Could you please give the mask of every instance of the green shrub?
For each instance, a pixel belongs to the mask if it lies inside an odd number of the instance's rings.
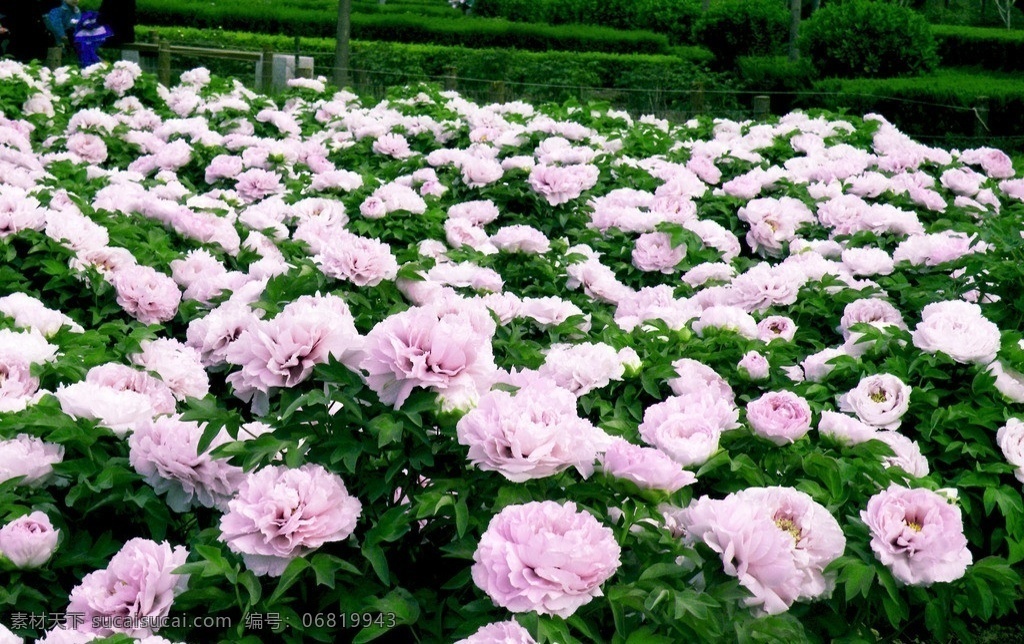
[[[500,17],[511,21],[556,24],[589,24],[631,30],[646,30],[666,34],[672,44],[690,43],[692,36],[692,28],[701,12],[699,0],[476,0],[473,14],[483,17]]]
[[[596,26],[531,24],[515,23],[503,20],[465,17],[447,18],[398,13],[351,13],[351,35],[357,39],[457,45],[481,48],[504,47],[541,51],[551,50],[596,51],[623,53],[665,53],[669,46],[667,36],[646,31],[625,31]],[[275,34],[334,37],[337,21],[336,9],[331,8],[309,9],[284,5],[267,5],[235,0],[222,0],[214,4],[197,0],[141,0],[138,4],[139,23],[165,26],[188,25],[203,28],[218,28]]]
[[[696,42],[711,50],[721,67],[731,66],[737,57],[751,55],[759,56],[779,53],[788,39],[790,15],[782,0],[721,0],[713,4],[703,13],[694,26],[694,38]]]
[[[829,4],[818,11],[801,27],[800,50],[810,57],[821,75],[827,77],[887,77],[919,74],[934,70],[938,62],[935,41],[924,18],[910,9],[899,5],[869,0],[849,0],[838,4]]]
[[[906,78],[872,79],[829,79],[815,84],[816,95],[806,100],[806,106],[843,109],[860,114],[875,112],[883,115],[903,131],[927,144],[961,148],[982,145],[991,145],[1007,149],[1021,149],[1024,145],[1018,134],[1024,130],[1024,81],[1008,75],[965,74],[949,70],[941,70],[930,75]],[[982,125],[974,109],[979,103],[979,97],[988,97],[987,129]]]
[[[783,114],[791,110],[797,102],[800,93],[810,91],[814,80],[814,69],[809,60],[805,58],[793,61],[784,56],[773,56],[771,57],[739,57],[736,61],[743,87],[748,91],[772,93],[771,104],[773,113]]]
[[[943,66],[958,66],[979,67],[989,70],[1016,71],[1024,70],[1024,32],[1007,30],[1003,28],[964,27],[945,25],[932,25],[931,30],[937,44],[938,56]]]

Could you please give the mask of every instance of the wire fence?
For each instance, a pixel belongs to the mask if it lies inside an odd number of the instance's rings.
[[[951,104],[883,94],[799,90],[791,91],[706,88],[698,85],[687,87],[609,87],[536,82],[445,74],[414,73],[402,70],[372,69],[354,66],[347,69],[348,86],[365,99],[381,100],[392,87],[421,82],[430,83],[456,91],[475,102],[490,103],[523,100],[529,102],[600,101],[637,117],[647,114],[679,123],[698,115],[709,115],[736,120],[761,119],[799,109],[839,109],[867,105],[922,142],[949,147],[971,147],[990,146],[1013,150],[1024,150],[1024,133],[994,131],[990,126],[990,111],[984,96],[974,105]],[[312,60],[312,75],[332,80],[335,72],[333,53],[298,50],[276,54],[294,58],[294,69],[299,69],[300,59]],[[251,63],[217,60],[215,72],[234,76],[250,87],[267,91]],[[172,80],[186,70],[211,62],[196,55],[176,57],[172,69]],[[900,119],[908,105],[949,117],[932,119]],[[943,123],[954,117],[960,126],[954,131],[928,129],[935,123]]]

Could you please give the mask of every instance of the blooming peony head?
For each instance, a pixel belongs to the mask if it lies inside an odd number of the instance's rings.
[[[23,569],[40,567],[48,561],[57,547],[60,531],[55,529],[46,513],[36,511],[13,520],[0,528],[0,554],[16,566]]]
[[[349,494],[341,478],[317,464],[307,464],[299,468],[270,466],[249,474],[241,483],[237,494],[228,504],[228,512],[220,520],[221,539],[233,551],[241,554],[248,568],[259,575],[280,576],[291,560],[309,553],[327,543],[346,539],[354,530],[362,509],[360,501]]]
[[[944,496],[927,489],[909,489],[892,484],[889,488],[873,495],[861,515],[871,534],[871,547],[877,558],[889,568],[898,581],[906,585],[928,586],[936,582],[950,582],[962,577],[973,560],[964,532],[961,510]]]
[[[621,551],[612,531],[588,513],[579,511],[573,502],[544,501],[508,506],[492,518],[477,547],[471,572],[475,584],[488,595],[495,604],[514,612],[534,612],[568,618],[578,609],[602,594],[600,586],[619,570]]]

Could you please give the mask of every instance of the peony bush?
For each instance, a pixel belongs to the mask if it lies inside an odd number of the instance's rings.
[[[1018,567],[1024,556],[1024,357],[1021,245],[1024,187],[1007,156],[994,148],[945,151],[914,142],[881,117],[796,112],[761,124],[703,117],[679,124],[591,105],[478,104],[432,86],[400,88],[375,105],[307,78],[274,100],[197,68],[164,88],[129,62],[53,70],[1,61],[0,77],[0,641],[83,642],[102,636],[153,642],[231,641],[622,642],[962,638],[1012,614],[1023,593]]]

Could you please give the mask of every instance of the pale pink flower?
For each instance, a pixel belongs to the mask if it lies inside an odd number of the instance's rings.
[[[261,395],[253,401],[256,409],[262,409],[266,395],[274,388],[290,388],[307,379],[317,364],[326,363],[330,356],[353,368],[362,355],[363,338],[357,332],[346,304],[335,296],[299,298],[271,320],[255,320],[240,332],[236,340],[228,344],[224,351],[226,362],[243,367],[228,376],[227,381],[233,386],[235,395],[246,401],[251,400],[258,391]]]
[[[459,203],[452,206],[447,210],[448,217],[454,219],[465,219],[475,226],[482,226],[495,220],[499,216],[499,212],[494,203],[489,200],[479,200]]]
[[[725,400],[731,404],[734,399],[734,393],[726,380],[709,366],[690,358],[682,358],[673,362],[672,366],[678,376],[667,381],[668,385],[675,395],[680,396],[694,395],[700,397],[707,395]]]
[[[757,338],[766,343],[777,339],[788,342],[793,340],[797,327],[791,318],[784,316],[769,316],[761,320],[757,325],[758,334]]]
[[[341,478],[317,464],[308,463],[299,468],[268,466],[247,475],[240,485],[238,493],[228,504],[229,511],[220,520],[221,539],[232,551],[241,554],[247,567],[258,575],[280,576],[292,559],[309,554],[327,543],[346,540],[352,533],[362,512],[362,503],[348,492]]]
[[[309,186],[309,190],[315,192],[323,192],[333,190],[339,190],[345,192],[349,192],[360,188],[363,184],[363,179],[361,175],[352,171],[342,170],[327,170],[314,174]]]
[[[756,351],[749,351],[742,357],[737,366],[741,370],[745,371],[751,380],[761,380],[766,379],[769,375],[770,366],[766,357],[762,354]]]
[[[511,393],[498,389],[482,395],[477,406],[460,419],[457,425],[458,442],[469,447],[467,459],[481,470],[498,472],[510,481],[517,482],[552,476],[573,466],[584,478],[594,472],[594,461],[607,438],[588,421],[579,417],[574,395],[548,379],[539,378]]]
[[[108,149],[102,138],[96,135],[79,132],[69,136],[67,140],[67,147],[69,151],[82,161],[91,165],[98,165],[103,163],[108,157]]]
[[[182,294],[173,279],[148,266],[140,265],[127,265],[116,270],[109,278],[117,293],[117,303],[130,315],[145,324],[163,323],[173,319],[177,312]]]
[[[430,388],[437,392],[453,387],[474,384],[490,376],[495,369],[490,337],[475,329],[469,316],[464,313],[451,313],[440,315],[427,308],[415,307],[401,313],[391,315],[376,325],[366,337],[366,358],[358,365],[368,373],[367,382],[385,404],[399,408],[416,387]]]
[[[922,477],[927,476],[930,470],[928,462],[917,442],[895,431],[880,430],[872,438],[887,444],[894,453],[894,456],[882,458],[882,462],[885,467],[898,467],[914,477]]]
[[[800,364],[803,376],[810,382],[822,382],[834,369],[836,365],[831,362],[836,358],[848,355],[843,348],[828,347],[808,356]]]
[[[597,183],[599,176],[599,171],[596,166],[588,164],[580,164],[565,166],[552,166],[539,164],[531,169],[528,182],[532,190],[540,195],[552,206],[559,205],[577,198],[586,190],[594,187]]]
[[[944,352],[958,363],[970,363],[987,364],[993,362],[1001,345],[1001,335],[998,327],[984,317],[978,305],[957,300],[931,303],[925,306],[922,312],[922,320],[912,332],[913,345],[927,353]]]
[[[186,589],[189,575],[173,574],[173,570],[185,564],[189,552],[182,546],[171,547],[167,542],[160,543],[136,537],[128,541],[111,559],[106,568],[85,575],[80,584],[72,589],[66,614],[81,617],[73,621],[69,616],[68,624],[76,624],[79,630],[105,636],[121,633],[140,638],[153,635],[153,629],[148,627],[126,628],[104,627],[102,618],[129,618],[128,623],[139,623],[144,618],[164,618],[168,616],[175,597]]]
[[[226,511],[228,500],[235,494],[245,475],[241,468],[210,457],[208,453],[198,453],[198,446],[206,426],[193,421],[184,421],[175,416],[140,422],[129,438],[129,463],[158,494],[165,495],[168,506],[176,512],[185,512],[192,508],[200,506]],[[223,428],[208,449],[216,447],[231,440]]]
[[[376,239],[371,239],[340,231],[331,237],[330,242],[323,246],[313,260],[325,275],[336,279],[347,280],[358,286],[375,286],[386,280],[396,279],[399,267],[389,245]]]
[[[966,255],[984,250],[986,246],[982,244],[973,245],[976,237],[960,232],[945,231],[934,234],[921,234],[913,235],[902,241],[893,252],[892,260],[896,263],[906,261],[915,266],[935,266],[958,259]]]
[[[152,418],[158,413],[149,395],[127,389],[121,390],[86,381],[82,381],[68,385],[59,385],[54,394],[60,403],[62,411],[73,418],[82,418],[97,421],[99,425],[110,429],[119,437],[123,437],[141,422]]]
[[[884,328],[891,325],[906,331],[907,327],[899,310],[888,301],[877,298],[861,298],[847,305],[844,309],[839,328],[845,341],[855,334],[850,329],[852,325],[863,323],[869,324],[878,328]]]
[[[419,194],[411,188],[396,182],[392,182],[379,187],[367,199],[379,199],[383,204],[384,212],[389,213],[399,211],[405,211],[415,214],[423,214],[427,208],[427,204]]]
[[[560,325],[572,316],[584,316],[584,311],[571,302],[555,296],[547,296],[545,297],[525,297],[521,299],[518,317],[529,318],[541,328],[547,328]]]
[[[840,410],[855,413],[862,422],[872,426],[887,429],[895,429],[899,427],[902,417],[908,410],[912,388],[897,377],[890,374],[877,374],[862,378],[857,387],[838,398]]]
[[[810,427],[812,417],[809,405],[805,399],[790,391],[771,391],[746,404],[747,420],[754,433],[778,445],[792,443],[804,436]]]
[[[757,323],[751,315],[739,307],[728,305],[715,305],[702,310],[700,317],[692,325],[693,330],[699,337],[703,337],[705,329],[714,328],[737,333],[742,336],[752,339],[758,338],[759,334]]]
[[[20,433],[10,439],[0,440],[0,483],[16,477],[24,477],[18,484],[33,487],[45,485],[49,480],[53,472],[53,465],[62,462],[65,448],[61,445],[49,443],[28,434]]]
[[[469,156],[459,163],[463,181],[469,188],[480,188],[495,183],[503,177],[504,171],[500,163],[494,159]]]
[[[854,275],[864,276],[885,275],[891,274],[894,269],[894,260],[885,250],[878,248],[851,248],[842,251],[842,261],[845,267]]]
[[[1024,403],[1024,374],[1010,368],[1002,360],[995,360],[986,368],[995,379],[994,387],[1009,401],[1020,403]]]
[[[373,143],[372,148],[375,153],[392,157],[396,159],[404,159],[410,157],[413,153],[406,138],[400,134],[391,132],[380,136]]]
[[[740,220],[749,223],[750,229],[746,236],[747,243],[754,251],[764,255],[779,255],[782,251],[782,244],[792,241],[796,236],[796,231],[802,224],[814,222],[814,216],[806,205],[792,197],[781,197],[779,198],[762,198],[752,200],[738,210],[737,216]]]
[[[275,172],[256,168],[252,168],[239,173],[235,177],[235,189],[241,199],[249,204],[273,195],[283,193],[285,188],[281,181],[281,176]]]
[[[763,313],[773,306],[788,306],[796,302],[799,290],[805,281],[798,271],[791,269],[785,265],[773,267],[763,262],[752,267],[732,280],[730,303],[746,311]]]
[[[125,365],[114,363],[105,363],[91,368],[87,373],[85,382],[117,391],[129,391],[145,395],[148,399],[154,414],[164,414],[175,413],[175,398],[173,392],[164,381],[157,378],[144,371]]]
[[[1024,422],[1017,418],[1010,418],[997,430],[996,441],[1004,457],[1009,464],[1015,467],[1014,474],[1019,481],[1024,483]]]
[[[978,193],[987,177],[968,168],[950,168],[942,173],[940,180],[941,184],[945,187],[960,195],[972,197]]]
[[[457,641],[456,644],[538,644],[526,629],[513,620],[488,624],[480,628],[468,637]]]
[[[141,342],[141,352],[130,357],[132,362],[151,372],[155,372],[174,394],[176,400],[183,400],[188,397],[199,398],[205,397],[209,391],[210,385],[208,376],[204,370],[199,351],[169,337]]]
[[[36,402],[40,396],[38,392],[39,379],[31,375],[31,364],[20,356],[0,352],[0,413],[5,412],[19,411]]]
[[[888,567],[898,581],[906,585],[928,586],[936,582],[950,582],[962,577],[973,560],[964,532],[961,510],[938,493],[925,489],[909,489],[892,484],[889,488],[874,495],[868,502],[866,510],[861,512],[861,519],[866,523],[872,537],[870,545],[879,561]]]
[[[621,439],[614,439],[600,458],[602,471],[614,477],[629,480],[641,488],[661,490],[671,493],[696,482],[695,474],[683,469],[680,464],[658,449],[638,446]]]
[[[985,173],[990,177],[998,179],[1006,179],[1014,176],[1015,172],[1013,166],[1012,159],[1005,153],[997,149],[985,147],[962,151],[959,157],[959,162],[969,165],[980,165]]]
[[[60,531],[55,529],[46,514],[38,510],[29,514],[21,516],[0,528],[0,554],[20,569],[27,569],[40,567],[50,559],[58,544]]]
[[[524,225],[513,225],[503,227],[490,237],[490,243],[500,250],[507,252],[520,252],[534,254],[546,254],[550,248],[550,241],[542,232],[530,226]]]
[[[570,391],[578,397],[607,386],[613,380],[621,380],[625,369],[618,357],[618,352],[611,346],[604,343],[582,343],[577,345],[559,344],[552,345],[546,353],[545,360],[538,370],[541,375],[552,379],[557,385]]]
[[[16,292],[0,298],[0,312],[5,316],[13,319],[16,326],[34,330],[45,337],[51,337],[65,326],[75,333],[80,333],[85,330],[72,319],[62,312],[47,308],[40,300],[20,292]]]
[[[456,249],[466,246],[486,254],[493,254],[498,252],[496,247],[492,244],[489,237],[482,226],[472,224],[466,219],[450,218],[444,222],[445,238],[449,246]]]
[[[660,285],[653,287],[645,287],[620,299],[615,311],[615,323],[627,333],[649,320],[660,320],[673,329],[681,329],[692,319],[699,317],[701,308],[690,300],[675,298],[673,288],[668,285]]]
[[[661,272],[667,274],[674,272],[676,266],[686,255],[686,245],[672,246],[671,237],[666,233],[655,232],[642,234],[636,241],[632,253],[632,263],[637,269],[647,272]]]
[[[868,425],[853,417],[832,411],[822,411],[818,426],[819,433],[846,445],[856,445],[875,438],[879,432],[878,428]]]
[[[598,522],[592,515],[578,510],[573,502],[560,503],[546,501],[508,506],[492,518],[474,553],[473,580],[496,604],[513,612],[534,612],[568,618],[579,608],[602,594],[600,586],[615,574],[620,565],[620,549],[611,530]]]
[[[656,447],[684,467],[699,466],[708,460],[718,449],[721,432],[737,427],[738,412],[732,403],[723,399],[690,394],[685,396],[675,396],[647,408],[639,428],[640,437],[647,443]]]

